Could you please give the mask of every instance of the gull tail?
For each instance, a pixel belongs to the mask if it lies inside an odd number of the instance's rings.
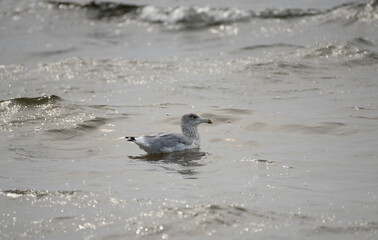
[[[135,137],[131,137],[128,136],[124,137],[128,140],[127,141],[135,142]]]

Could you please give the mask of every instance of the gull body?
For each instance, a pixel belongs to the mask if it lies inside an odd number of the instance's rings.
[[[188,149],[200,148],[200,136],[197,128],[199,124],[204,123],[212,124],[212,121],[209,119],[205,119],[201,117],[197,114],[192,113],[188,113],[183,115],[181,119],[181,127],[182,133],[158,133],[150,135],[144,135],[137,137],[124,137],[129,141],[136,143],[140,148],[148,153],[166,153]]]

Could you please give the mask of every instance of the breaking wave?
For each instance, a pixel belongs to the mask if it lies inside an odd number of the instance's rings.
[[[331,18],[339,19],[341,17],[354,21],[360,19],[364,21],[378,20],[377,1],[375,0],[367,3],[350,3],[341,5],[334,8],[324,10],[311,8],[307,9],[291,8],[293,9],[268,9],[261,11],[248,10],[236,8],[227,8],[199,7],[195,6],[191,7],[182,6],[172,7],[159,7],[151,5],[137,5],[121,3],[93,1],[81,4],[81,3],[65,1],[49,1],[49,3],[54,5],[59,9],[83,9],[88,12],[88,17],[100,20],[114,18],[123,17],[153,23],[157,23],[171,25],[179,24],[188,27],[200,27],[226,23],[230,23],[250,20],[254,18],[263,18],[286,19],[320,15],[331,13]]]

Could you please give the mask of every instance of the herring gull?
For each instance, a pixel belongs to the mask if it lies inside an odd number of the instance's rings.
[[[204,123],[212,124],[212,121],[209,119],[205,119],[197,114],[192,113],[188,113],[183,115],[181,119],[181,124],[182,134],[178,133],[158,133],[150,135],[144,135],[137,137],[133,137],[127,136],[125,137],[128,141],[136,143],[140,148],[148,153],[166,153],[188,149],[200,148],[200,136],[197,127],[199,124]]]

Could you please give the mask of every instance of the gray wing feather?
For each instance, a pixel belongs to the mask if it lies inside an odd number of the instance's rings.
[[[160,134],[156,134],[148,136],[144,136],[149,145],[150,148],[156,151],[158,151],[163,148],[168,147],[173,147],[179,145],[179,144],[190,145],[194,142],[189,138],[182,134],[174,133],[162,133],[164,134],[158,133]]]

